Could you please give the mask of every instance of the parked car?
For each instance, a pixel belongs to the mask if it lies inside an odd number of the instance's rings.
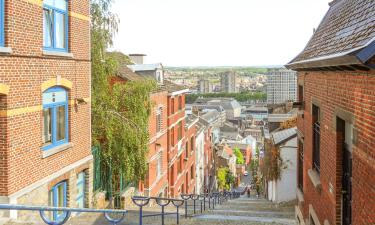
[[[248,176],[249,172],[248,174],[248,171],[245,171],[243,175],[246,176]]]

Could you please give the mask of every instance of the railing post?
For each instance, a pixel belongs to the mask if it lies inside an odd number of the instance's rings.
[[[181,206],[176,206],[177,208],[176,212],[177,210],[177,224],[179,224],[179,207]]]
[[[206,211],[206,195],[204,195],[204,200],[203,204],[204,208],[204,211]]]
[[[163,205],[161,206],[162,210],[162,216],[161,214],[162,220],[162,225],[164,225],[164,215],[165,217],[164,212],[164,207],[166,206]]]
[[[142,225],[143,223],[143,206],[140,206],[140,212],[139,221],[139,225]]]
[[[200,203],[200,212],[203,213],[203,204],[201,200]]]
[[[185,220],[187,217],[187,213],[188,207],[187,203],[188,204],[187,200],[183,200],[185,201]]]

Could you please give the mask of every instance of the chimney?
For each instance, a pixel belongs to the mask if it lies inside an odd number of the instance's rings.
[[[129,54],[129,57],[134,64],[143,64],[144,57],[147,55],[144,54]]]

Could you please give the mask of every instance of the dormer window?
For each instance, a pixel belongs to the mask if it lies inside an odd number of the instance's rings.
[[[163,76],[162,71],[156,71],[156,79],[159,84],[162,84],[163,82]]]

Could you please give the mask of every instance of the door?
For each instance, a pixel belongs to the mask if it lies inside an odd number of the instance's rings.
[[[342,217],[343,219],[342,224],[345,225],[351,225],[352,223],[352,217],[351,213],[352,209],[352,154],[346,144],[344,144],[343,151],[343,169],[342,188],[343,192],[342,197],[343,204],[342,209]]]
[[[66,207],[67,205],[67,185],[66,181],[65,181],[56,185],[51,189],[50,194],[50,204],[54,207]],[[59,221],[63,220],[66,214],[66,212],[58,211],[54,211],[53,213],[53,217],[54,221]]]
[[[352,225],[352,155],[351,151],[352,135],[352,124],[348,123],[340,118],[337,118],[337,143],[340,148],[339,151],[342,155],[342,181],[341,179],[342,185],[342,208],[341,206],[342,212],[342,225]]]
[[[76,199],[77,207],[80,208],[84,208],[85,206],[85,172],[82,172],[78,174],[77,179],[77,195]]]

